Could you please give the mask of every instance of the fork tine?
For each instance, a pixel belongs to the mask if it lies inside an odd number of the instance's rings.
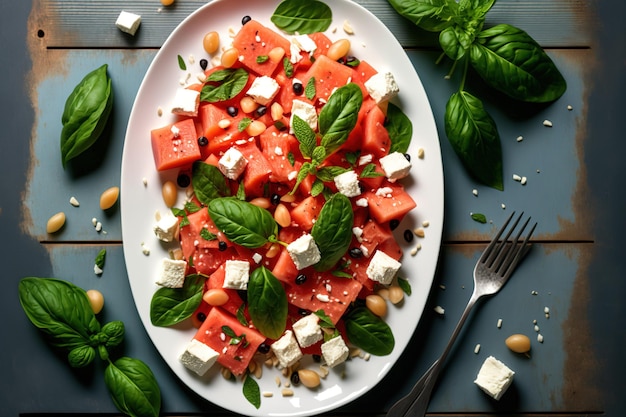
[[[524,231],[530,220],[530,216],[526,221],[518,232],[513,240],[509,242],[509,238],[512,232],[515,228],[523,215],[522,213],[501,244],[503,248],[500,252],[497,257],[493,262],[492,269],[497,272],[502,268],[506,269],[514,257],[513,254],[518,243],[521,235]]]
[[[521,259],[526,255],[530,246],[529,241],[538,223],[535,223],[518,248],[514,253],[514,256],[512,256],[507,260],[507,264],[503,271],[502,275],[505,279],[509,277],[512,273]],[[519,241],[519,236],[531,219],[529,218],[524,225],[524,226],[516,238],[515,245]]]
[[[505,222],[496,235],[488,245],[486,249],[483,252],[480,258],[479,257],[479,262],[486,263],[492,252],[500,237],[507,227],[509,223],[513,217],[516,212],[512,212],[508,219]]]

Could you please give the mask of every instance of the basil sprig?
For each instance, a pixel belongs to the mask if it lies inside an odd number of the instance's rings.
[[[194,274],[186,277],[182,288],[173,288],[163,287],[158,289],[152,296],[150,307],[150,317],[152,325],[163,327],[171,326],[185,320],[191,316],[201,303],[205,279],[203,276]]]
[[[101,135],[108,120],[112,108],[113,98],[111,80],[107,73],[107,63],[86,75],[67,98],[61,120],[63,126],[60,138],[62,164],[64,168],[68,161],[78,156],[92,146]]]
[[[271,339],[276,339],[280,338],[286,327],[288,308],[288,303],[285,291],[279,280],[264,266],[260,266],[253,271],[250,275],[247,289],[248,311],[255,326],[263,335]]]
[[[145,363],[136,359],[124,357],[112,362],[109,357],[109,349],[122,344],[125,328],[121,321],[113,321],[101,326],[91,308],[86,291],[69,282],[53,278],[39,278],[29,277],[21,280],[18,287],[20,304],[30,321],[47,335],[52,345],[68,351],[68,362],[73,367],[85,367],[94,361],[97,352],[102,360],[107,362],[104,379],[114,403],[119,410],[132,416],[158,417],[161,404],[161,396],[158,384],[153,374]]]
[[[201,161],[197,161],[193,163],[192,172],[192,183],[195,195],[202,204],[207,204],[214,198],[229,196],[230,194],[230,189],[221,171],[216,167]]]
[[[395,345],[395,340],[391,329],[383,319],[373,314],[369,309],[364,306],[357,306],[348,313],[345,318],[345,322],[346,334],[351,343],[369,353],[379,356],[385,356],[392,352]]]
[[[346,196],[340,193],[335,193],[325,203],[311,231],[311,234],[320,250],[321,260],[315,265],[315,269],[319,271],[326,271],[330,269],[338,262],[348,249],[352,240],[352,230],[354,219],[351,201]]]
[[[500,140],[495,122],[484,108],[480,99],[465,91],[465,79],[470,66],[493,88],[517,100],[539,103],[552,102],[562,96],[566,89],[566,81],[553,62],[536,41],[524,31],[511,25],[503,24],[484,29],[485,16],[496,0],[387,0],[397,12],[425,30],[439,33],[439,43],[445,55],[454,61],[462,63],[463,71],[462,80],[458,92],[454,93],[447,104],[444,118],[447,135],[454,149],[468,172],[479,181],[498,190],[503,190],[502,158]]]
[[[315,0],[285,0],[278,5],[270,19],[277,27],[290,34],[298,33],[301,34],[309,34],[326,31],[332,22],[332,11],[329,6],[322,2]]]
[[[218,70],[212,73],[207,77],[206,82],[201,91],[200,100],[212,103],[228,100],[236,96],[243,90],[247,83],[249,75],[243,68],[233,69],[229,69]]]

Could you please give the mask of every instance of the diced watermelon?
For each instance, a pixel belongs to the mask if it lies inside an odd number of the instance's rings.
[[[276,68],[281,62],[273,62],[270,58],[262,62],[257,62],[258,56],[268,56],[271,50],[277,47],[282,47],[288,55],[290,48],[290,42],[284,37],[254,20],[251,20],[245,24],[237,34],[233,40],[233,46],[238,49],[240,56],[240,62],[246,67],[258,74],[271,76],[274,72]]]
[[[223,289],[228,294],[229,298],[227,302],[220,307],[234,316],[236,316],[238,310],[243,303],[243,301],[236,290],[233,289],[223,288],[225,277],[225,267],[223,263],[221,266],[212,273],[206,283],[206,289]]]
[[[314,223],[318,217],[321,210],[324,204],[324,198],[320,196],[315,197],[311,196],[308,196],[295,207],[291,211],[291,217],[293,222],[304,230],[309,232],[312,228]]]
[[[352,69],[333,60],[324,55],[320,55],[315,61],[302,80],[305,86],[311,77],[315,77],[316,98],[327,101],[333,90],[347,84],[350,80],[353,74]]]
[[[364,98],[369,96],[369,93],[363,84],[370,78],[378,72],[369,64],[365,61],[360,61],[359,65],[353,68],[353,72],[352,81],[360,86],[363,94]]]
[[[298,161],[292,166],[288,158],[290,153],[295,157],[299,155],[299,142],[294,136],[286,132],[282,132],[272,126],[260,135],[259,140],[261,149],[264,155],[271,167],[270,180],[272,182],[294,185],[295,181],[294,172],[298,171],[302,163]]]
[[[363,153],[371,152],[378,159],[388,154],[391,143],[388,132],[384,125],[385,119],[385,115],[379,106],[372,106],[365,116],[363,128],[363,140],[362,145]]]
[[[285,283],[290,284],[294,283],[295,279],[299,273],[299,272],[287,250],[283,248],[280,253],[277,257],[277,260],[272,270],[272,272],[276,278]]]
[[[416,207],[416,203],[400,184],[384,181],[381,188],[367,191],[363,195],[368,201],[368,205],[372,217],[378,222],[383,223],[393,220],[400,220],[411,210]],[[386,188],[389,188],[389,193],[384,192]]]
[[[161,128],[155,129],[151,131],[151,143],[156,167],[158,171],[184,167],[190,165],[195,161],[201,158],[201,154],[198,145],[195,124],[192,118],[182,120]]]
[[[222,250],[211,248],[198,248],[193,255],[193,265],[197,272],[206,275],[210,275],[228,260],[234,260],[239,258],[239,255],[233,246],[228,246],[226,250]]]
[[[247,198],[260,197],[265,195],[265,187],[269,181],[272,168],[263,154],[259,149],[254,141],[246,141],[243,143],[238,142],[234,147],[239,150],[248,162],[243,174],[243,182],[246,195]]]
[[[204,103],[200,106],[198,117],[203,127],[203,134],[208,140],[208,145],[201,148],[203,160],[211,154],[219,154],[226,151],[229,148],[237,141],[246,137],[245,132],[240,132],[238,129],[239,122],[243,119],[243,115],[239,114],[235,117],[230,116],[225,109],[220,106],[209,103]],[[222,120],[226,120],[231,123],[225,128],[221,127],[218,123]]]

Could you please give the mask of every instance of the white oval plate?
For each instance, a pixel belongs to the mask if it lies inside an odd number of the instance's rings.
[[[182,381],[203,398],[231,411],[250,416],[307,416],[328,412],[357,398],[373,388],[396,362],[409,341],[421,317],[435,272],[440,246],[443,221],[443,172],[438,135],[430,106],[421,82],[406,54],[391,32],[368,10],[348,0],[326,0],[333,13],[333,22],[327,33],[332,41],[347,36],[341,27],[346,19],[354,29],[351,54],[372,64],[379,72],[387,70],[394,74],[401,91],[393,101],[412,119],[414,135],[409,153],[414,157],[411,177],[403,181],[418,205],[406,218],[398,229],[398,240],[405,250],[401,275],[411,281],[412,293],[400,306],[390,306],[386,319],[393,331],[396,343],[392,353],[384,357],[372,357],[367,361],[355,358],[334,369],[316,390],[295,386],[293,397],[283,397],[275,381],[278,371],[265,368],[263,377],[258,381],[262,392],[273,392],[272,398],[262,397],[260,410],[255,409],[242,395],[242,383],[223,380],[216,366],[201,378],[184,368],[178,358],[196,331],[191,325],[163,328],[153,326],[149,319],[150,300],[156,290],[155,273],[159,260],[168,256],[167,247],[162,245],[153,234],[154,215],[157,210],[166,211],[161,195],[161,184],[167,179],[176,179],[176,172],[158,173],[155,168],[150,141],[150,130],[171,123],[170,106],[176,90],[189,74],[191,82],[201,71],[198,62],[202,57],[211,60],[202,49],[202,38],[208,31],[215,30],[221,34],[222,45],[229,43],[229,29],[239,30],[242,16],[248,15],[278,31],[269,20],[279,1],[274,0],[236,1],[218,0],[207,4],[186,18],[172,33],[160,49],[145,76],[137,95],[130,117],[125,140],[121,176],[121,206],[124,253],[131,288],[138,312],[151,339],[166,362]],[[409,253],[417,243],[406,244],[401,232],[421,225],[424,220],[430,223],[425,237],[420,239],[421,249],[414,257]],[[181,70],[176,62],[179,55],[187,61],[188,71]],[[424,159],[417,158],[418,148],[423,148],[427,154]],[[142,253],[142,244],[150,249],[149,256]],[[195,58],[196,64],[188,63],[191,56]],[[163,116],[158,115],[158,107],[163,108]]]

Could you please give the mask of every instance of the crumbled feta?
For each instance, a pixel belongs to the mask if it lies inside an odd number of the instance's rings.
[[[313,265],[321,260],[321,254],[313,238],[310,234],[304,234],[287,246],[287,250],[290,256],[299,271],[309,266]]]
[[[318,118],[317,113],[315,106],[301,100],[292,100],[292,109],[290,119],[290,133],[293,134],[294,133],[293,126],[293,120],[295,115],[296,115],[306,122],[311,128],[313,130],[317,129]]]
[[[408,159],[400,152],[393,152],[379,159],[381,167],[384,172],[386,177],[392,182],[405,177],[409,174],[412,165]]]
[[[292,331],[291,330],[287,330],[280,339],[279,339],[271,345],[271,349],[282,367],[288,367],[294,364],[301,359],[303,355]]]
[[[321,349],[322,355],[327,365],[332,368],[346,361],[349,355],[349,350],[344,341],[342,337],[338,336],[325,342],[321,345]]]
[[[80,205],[79,201],[73,196],[72,196],[69,201],[70,204],[75,207],[79,207]]]
[[[187,368],[192,371],[201,376],[205,374],[213,365],[216,361],[219,355],[217,352],[207,345],[196,339],[192,339],[190,343],[187,345],[186,349],[179,358],[180,362]]]
[[[445,314],[445,309],[442,307],[438,305],[434,307],[434,311],[438,314],[442,315]]]
[[[103,269],[101,268],[96,264],[94,264],[94,274],[99,276],[103,274]]]
[[[399,93],[399,88],[392,73],[390,72],[381,72],[383,73],[378,73],[369,78],[364,84],[371,97],[378,103],[385,101],[390,99]]]
[[[253,261],[258,264],[262,261],[263,257],[262,255],[258,253],[254,253],[252,257]]]
[[[167,258],[163,258],[159,265],[158,280],[157,278],[156,284],[170,288],[181,288],[184,284],[187,262],[183,260],[174,260]]]
[[[171,242],[178,240],[179,227],[178,229],[178,218],[171,213],[169,211],[165,216],[161,216],[153,228],[154,233],[158,239],[164,242]]]
[[[247,95],[251,96],[258,104],[263,105],[267,105],[276,95],[279,91],[280,87],[277,81],[271,77],[267,76],[262,76],[255,79],[247,92]]]
[[[319,322],[319,317],[314,314],[310,314],[302,318],[295,322],[292,327],[296,338],[300,346],[304,348],[312,345],[323,339],[323,334]]]
[[[381,250],[377,250],[374,254],[367,268],[366,273],[369,279],[379,282],[385,285],[389,285],[401,267],[401,263],[391,257]]]
[[[141,16],[136,14],[124,11],[121,12],[116,21],[115,24],[117,28],[124,32],[134,36],[141,23]]]
[[[548,121],[547,119],[543,121],[543,125],[547,127],[552,127],[553,125],[553,124],[549,119]]]
[[[297,35],[292,37],[291,44],[296,47],[298,51],[304,51],[310,53],[314,52],[317,48],[317,44],[307,35]],[[291,51],[296,50],[291,48],[290,48]]]
[[[247,161],[241,152],[235,148],[231,147],[224,154],[220,159],[218,163],[218,168],[226,177],[230,179],[235,180],[242,174],[246,167]]]
[[[174,97],[173,103],[171,111],[174,114],[193,117],[196,117],[198,113],[198,109],[200,98],[200,93],[201,92],[185,88],[178,88]]]
[[[474,383],[479,386],[482,390],[496,400],[499,400],[511,384],[515,373],[503,363],[492,356],[488,356],[481,367]]]
[[[355,201],[355,205],[359,207],[368,207],[369,203],[367,199],[368,198],[361,198]]]
[[[359,184],[358,176],[356,172],[351,170],[345,172],[334,177],[334,182],[339,192],[347,197],[353,197],[357,196],[361,194],[361,190]]]
[[[371,154],[365,154],[367,155],[362,155],[359,157],[358,164],[360,166],[365,165],[372,162],[373,160],[373,155]]]
[[[234,260],[227,260],[225,263],[225,276],[223,286],[225,288],[240,290],[246,290],[249,279],[250,265],[248,261]]]

